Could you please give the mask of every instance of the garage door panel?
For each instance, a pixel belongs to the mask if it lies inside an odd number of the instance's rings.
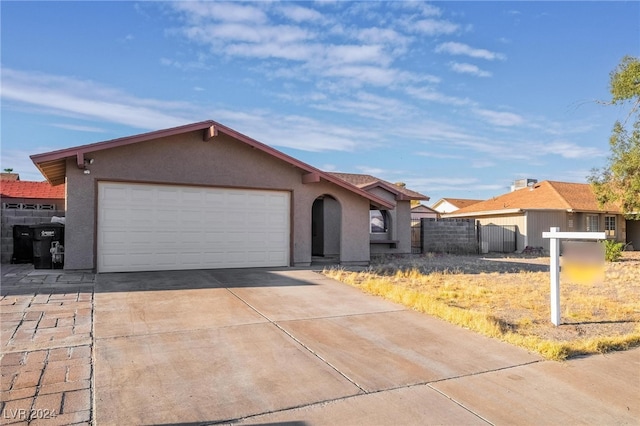
[[[98,271],[103,272],[235,267],[268,266],[284,266],[289,265],[290,201],[288,192],[123,183],[100,182],[99,186],[98,227]]]

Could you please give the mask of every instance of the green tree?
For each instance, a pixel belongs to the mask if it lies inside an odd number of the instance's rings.
[[[640,219],[640,115],[639,111],[640,101],[640,59],[626,55],[615,70],[611,72],[609,86],[612,97],[610,104],[619,104],[632,103],[631,109],[626,119],[622,122],[616,121],[609,141],[611,153],[606,166],[601,169],[594,169],[588,179],[593,188],[599,203],[603,206],[608,203],[615,203],[621,206],[629,218]],[[631,118],[632,124],[627,124]]]

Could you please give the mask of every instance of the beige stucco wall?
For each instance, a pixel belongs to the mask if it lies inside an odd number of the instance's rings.
[[[311,261],[311,218],[313,201],[322,194],[329,194],[340,203],[341,262],[347,264],[369,263],[369,200],[325,181],[303,185],[301,179],[302,171],[285,162],[222,134],[207,142],[202,141],[202,131],[85,154],[85,158],[91,158],[95,160],[89,167],[91,173],[87,175],[77,168],[75,157],[67,160],[67,208],[65,269],[95,269],[96,210],[97,182],[101,180],[129,181],[134,182],[234,187],[291,191],[291,222],[292,250],[291,257],[293,265],[308,265]]]

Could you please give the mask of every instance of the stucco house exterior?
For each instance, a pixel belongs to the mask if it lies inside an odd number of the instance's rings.
[[[380,250],[410,253],[410,200],[428,198],[423,195],[399,190],[375,179],[364,185],[354,185],[347,177],[324,172],[215,121],[204,121],[183,126],[30,156],[51,186],[66,184],[65,269],[89,269],[106,272],[275,266],[309,266],[314,256],[333,256],[342,264],[368,264],[371,252]],[[382,233],[371,232],[371,211],[382,211],[391,219]]]
[[[521,252],[526,246],[541,247],[549,251],[549,239],[542,239],[542,233],[553,227],[559,227],[562,232],[575,231],[589,232],[594,231],[606,231],[607,238],[626,243],[626,223],[623,212],[616,205],[608,205],[601,209],[589,184],[548,181],[544,181],[477,203],[442,216],[446,218],[475,218],[480,226],[502,227],[514,230],[515,234],[516,250]]]
[[[460,209],[465,208],[469,206],[484,200],[471,199],[451,198],[441,198],[432,205],[431,208],[439,213],[450,213]]]

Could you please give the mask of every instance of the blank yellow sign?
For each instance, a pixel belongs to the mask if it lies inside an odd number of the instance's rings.
[[[561,273],[567,280],[577,284],[590,285],[601,283],[604,279],[604,248],[603,244],[596,242],[573,242],[569,241],[563,243],[562,264]]]

